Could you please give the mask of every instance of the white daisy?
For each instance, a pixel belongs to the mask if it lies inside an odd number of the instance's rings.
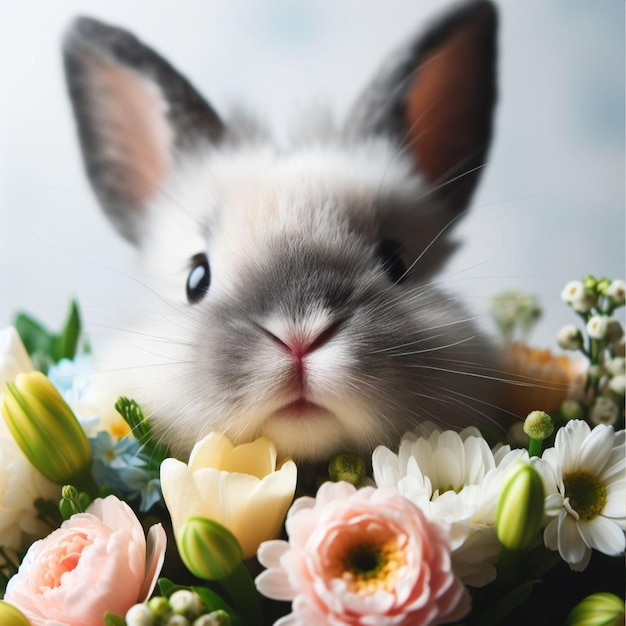
[[[554,448],[546,449],[536,467],[543,475],[547,495],[545,504],[547,515],[552,518],[544,530],[544,542],[548,548],[559,551],[561,556],[573,570],[580,571],[586,568],[591,556],[591,550],[595,549],[608,555],[618,555],[625,550],[626,510],[625,435],[623,430],[616,433],[612,427],[604,424],[597,425],[592,431],[586,421],[572,420],[557,432]]]
[[[372,459],[375,483],[379,486],[395,486],[400,493],[419,507],[429,518],[437,521],[447,529],[452,548],[453,570],[465,583],[474,586],[484,586],[497,576],[494,565],[499,555],[500,545],[494,528],[497,505],[504,469],[513,461],[527,456],[527,451],[503,449],[494,454],[476,428],[467,428],[460,433],[439,430],[430,423],[420,429],[420,435],[408,433],[402,439],[397,455],[382,445],[375,450]]]

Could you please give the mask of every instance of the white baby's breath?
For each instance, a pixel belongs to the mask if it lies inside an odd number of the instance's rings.
[[[626,285],[625,281],[621,279],[616,279],[618,280],[613,280],[606,290],[605,294],[610,297],[614,300],[616,304],[624,304],[625,300],[626,292]]]
[[[596,304],[596,298],[594,293],[586,288],[581,281],[572,281],[567,283],[561,293],[562,300],[570,305],[576,311],[580,313],[585,313],[591,310],[591,308]]]
[[[608,320],[607,316],[601,315],[594,315],[587,321],[586,330],[590,338],[598,340],[602,340],[606,337],[608,325]]]
[[[569,324],[562,327],[557,334],[557,341],[560,347],[566,350],[576,350],[582,347],[583,344],[582,335],[579,329],[574,324]]]
[[[619,410],[615,402],[611,398],[604,396],[598,396],[595,400],[590,410],[589,419],[593,425],[604,424],[613,425],[617,420]]]
[[[437,521],[447,529],[451,541],[453,570],[465,583],[474,586],[484,586],[496,577],[494,564],[501,550],[494,526],[498,499],[505,468],[515,460],[528,457],[526,451],[503,449],[494,454],[476,428],[468,428],[459,433],[451,431],[442,431],[429,424],[421,427],[420,434],[408,433],[403,437],[397,455],[382,445],[373,454],[373,472],[377,486],[392,486],[420,508],[429,518]]]
[[[611,426],[601,424],[592,429],[582,420],[572,420],[557,432],[554,448],[546,449],[536,466],[543,476],[546,493],[546,513],[551,519],[544,531],[544,542],[548,548],[559,551],[562,558],[569,564],[571,569],[579,571],[585,569],[589,562],[592,549],[614,556],[623,553],[626,543],[624,532],[626,528],[626,488],[624,430],[616,432]]]

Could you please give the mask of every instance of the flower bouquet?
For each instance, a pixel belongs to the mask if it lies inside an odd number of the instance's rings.
[[[540,311],[531,297],[511,292],[493,300],[493,315],[506,340],[511,378],[527,383],[513,403],[524,418],[503,437],[471,426],[457,433],[426,422],[403,436],[397,449],[378,446],[370,459],[348,452],[335,456],[327,467],[296,466],[293,460],[279,458],[272,442],[265,437],[237,446],[215,431],[197,442],[188,460],[175,458],[164,442],[156,439],[137,402],[121,396],[113,407],[100,405],[91,388],[89,348],[81,332],[78,308],[73,304],[64,330],[56,335],[24,314],[0,334],[0,376],[3,419],[0,424],[0,545],[3,625],[109,626],[387,624],[419,625],[449,623],[487,626],[491,624],[622,624],[624,619],[624,566],[626,506],[623,327],[613,313],[624,304],[624,281],[587,278],[567,284],[561,298],[582,318],[582,328],[568,324],[557,334],[560,347],[583,354],[583,365],[512,342],[517,332],[527,333]],[[528,411],[527,387],[534,406]]]

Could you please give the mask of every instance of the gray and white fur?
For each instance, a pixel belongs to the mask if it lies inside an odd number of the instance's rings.
[[[88,176],[102,206],[121,235],[136,245],[146,265],[159,277],[162,308],[136,329],[134,349],[121,345],[113,360],[122,373],[115,388],[139,399],[161,435],[179,451],[189,450],[202,435],[217,429],[238,443],[266,435],[275,441],[280,454],[303,460],[321,460],[340,450],[367,450],[380,443],[392,443],[419,421],[429,420],[455,427],[492,419],[495,400],[489,374],[492,364],[489,346],[459,302],[437,289],[434,273],[454,247],[448,229],[466,209],[484,164],[490,140],[495,99],[496,13],[490,1],[462,4],[389,61],[355,105],[343,128],[311,132],[315,122],[301,124],[307,131],[286,150],[277,148],[261,129],[245,119],[225,123],[181,74],[129,32],[82,17],[67,32],[64,48],[66,72]]]

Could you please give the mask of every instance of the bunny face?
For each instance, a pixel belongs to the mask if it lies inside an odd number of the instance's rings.
[[[223,123],[186,80],[130,34],[84,18],[75,24],[66,41],[66,67],[88,173],[101,203],[122,235],[136,243],[147,266],[158,276],[163,308],[140,326],[141,345],[136,355],[117,354],[131,364],[122,386],[144,404],[154,424],[176,449],[189,449],[202,435],[217,429],[237,443],[265,435],[274,440],[281,454],[317,461],[343,449],[362,450],[395,440],[415,422],[430,419],[457,426],[482,419],[490,399],[486,345],[462,308],[435,288],[429,278],[453,246],[443,236],[467,203],[488,144],[493,96],[494,10],[488,2],[468,4],[432,29],[365,93],[344,128],[279,149],[258,129]],[[467,65],[468,50],[478,59]]]

